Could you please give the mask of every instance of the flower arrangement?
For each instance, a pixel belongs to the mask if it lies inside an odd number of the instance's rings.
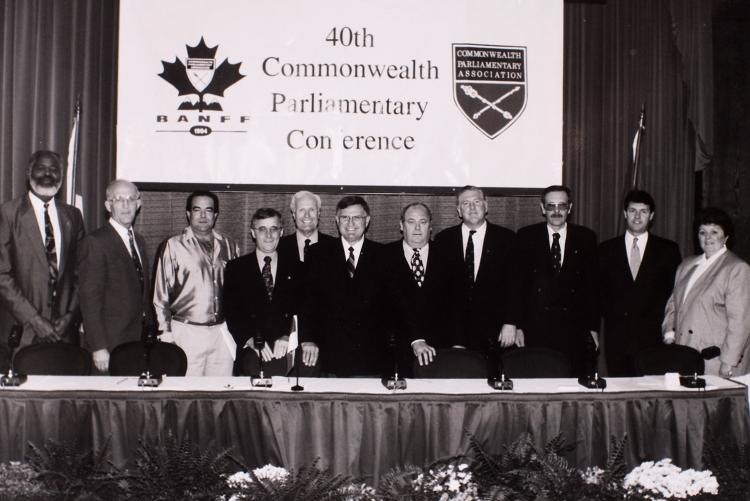
[[[685,499],[703,494],[717,495],[719,486],[717,480],[710,470],[698,471],[691,469],[683,470],[672,464],[671,459],[663,459],[657,462],[649,461],[643,463],[632,470],[624,479],[623,486],[630,494],[637,494],[648,500],[679,499]]]
[[[415,492],[430,493],[435,495],[439,501],[467,501],[476,499],[478,492],[477,485],[472,479],[472,474],[468,469],[468,464],[451,461],[446,464],[442,464],[417,475],[413,488]]]

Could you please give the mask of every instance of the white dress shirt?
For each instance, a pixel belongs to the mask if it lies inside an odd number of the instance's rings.
[[[258,249],[256,249],[256,256],[258,265],[262,274],[263,267],[265,266],[265,257],[267,256],[271,258],[271,270],[274,286],[276,283],[276,279],[278,263],[278,254],[275,250],[272,254],[266,254],[262,252]]]
[[[316,230],[308,237],[304,236],[301,232],[295,232],[298,251],[299,259],[304,261],[304,254],[305,240],[309,238],[310,246],[318,242],[319,237],[318,230]]]
[[[480,265],[484,240],[487,228],[487,223],[485,220],[480,227],[476,229],[474,234],[472,237],[474,252],[474,277],[477,278]],[[471,230],[464,223],[461,226],[463,251],[465,259],[466,253],[466,248],[468,243],[469,235]]]
[[[560,234],[559,242],[561,254],[560,264],[562,265],[564,262],[565,253],[565,249],[567,234],[567,222],[562,228],[558,230],[554,229],[547,225],[548,237],[548,243],[551,251],[553,240],[553,234],[556,233]]]
[[[362,249],[364,240],[364,237],[355,243],[351,244],[342,237],[340,238],[345,254],[346,258],[348,261],[349,253],[349,247],[353,247],[354,258],[355,262],[355,269],[356,269]]]

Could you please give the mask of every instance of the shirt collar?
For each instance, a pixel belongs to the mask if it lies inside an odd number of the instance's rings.
[[[352,244],[351,244],[342,237],[339,237],[344,249],[348,256],[348,252],[349,247],[353,247],[355,255],[359,255],[363,245],[364,239],[364,235],[360,240]]]
[[[44,204],[48,203],[50,209],[56,209],[56,204],[55,197],[53,197],[47,202],[45,202],[38,197],[34,192],[30,190],[29,192],[29,198],[31,203],[35,210],[42,211],[44,210]]]
[[[487,221],[485,220],[475,231],[475,235],[479,236],[483,236],[486,232],[487,226]],[[464,223],[463,222],[461,226],[462,230],[462,234],[464,235],[468,235],[470,231],[473,231]]]
[[[567,223],[565,223],[565,224],[562,228],[558,230],[553,228],[546,224],[546,228],[548,233],[549,240],[551,241],[553,237],[553,234],[556,233],[560,234],[560,238],[562,238],[566,237],[567,233]]]

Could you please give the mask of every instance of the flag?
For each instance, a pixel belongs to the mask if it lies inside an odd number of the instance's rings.
[[[68,151],[66,181],[66,193],[65,202],[76,207],[83,213],[83,197],[76,191],[77,171],[78,143],[79,135],[80,109],[80,101],[76,101],[72,126],[70,135]]]
[[[299,346],[298,331],[298,319],[297,315],[294,315],[292,321],[292,325],[287,348],[287,375],[291,372],[294,367],[296,350]]]
[[[642,104],[639,120],[638,127],[634,136],[632,147],[632,157],[633,161],[632,170],[631,189],[636,189],[637,187],[638,174],[640,159],[640,147],[642,135],[645,130],[644,122],[645,116],[645,104]]]

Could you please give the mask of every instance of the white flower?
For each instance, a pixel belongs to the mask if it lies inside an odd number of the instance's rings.
[[[277,467],[269,464],[253,470],[253,472],[259,480],[268,480],[275,483],[285,483],[289,476],[289,472],[283,467]]]
[[[718,482],[710,470],[702,471],[697,471],[690,469],[684,471],[671,463],[671,459],[664,459],[655,463],[651,461],[645,462],[632,470],[624,479],[623,486],[631,492],[636,492],[657,500],[656,496],[662,496],[657,499],[668,499],[673,498],[682,499],[702,493],[711,494],[718,494]]]

